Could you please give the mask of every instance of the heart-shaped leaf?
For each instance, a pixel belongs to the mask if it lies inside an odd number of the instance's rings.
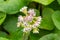
[[[48,5],[54,1],[55,0],[31,0],[39,3],[40,3],[44,5]]]
[[[58,28],[60,31],[60,11],[58,11],[54,12],[54,14],[52,16],[53,21],[57,29]]]
[[[41,23],[40,28],[48,30],[52,30],[54,27],[53,20],[52,22],[52,17],[51,17],[54,12],[52,9],[48,8],[44,8],[42,14],[43,18],[42,16],[42,20]]]
[[[21,27],[19,28],[17,27],[18,17],[14,16],[8,16],[6,19],[6,20],[3,25],[4,25],[4,28],[10,33],[10,37],[12,40],[16,40],[20,39],[21,40],[23,35],[23,32]]]
[[[53,33],[46,35],[40,38],[39,40],[60,40],[60,36],[58,34],[54,34]]]
[[[53,40],[54,38],[54,34],[49,34],[47,35],[46,35],[39,39],[40,40]]]
[[[23,38],[23,32],[21,27],[19,28],[18,29],[11,37],[12,40],[22,40]]]
[[[17,22],[18,18],[14,16],[7,16],[7,17],[3,25],[4,25],[4,28],[11,34],[13,34],[17,29]]]
[[[18,12],[19,12],[20,8],[21,8],[27,4],[28,3],[23,0],[7,0],[3,1],[5,0],[0,0],[1,1],[0,4],[0,11],[6,12],[6,13],[10,14],[14,14]]]
[[[60,4],[60,0],[57,0],[59,4]]]

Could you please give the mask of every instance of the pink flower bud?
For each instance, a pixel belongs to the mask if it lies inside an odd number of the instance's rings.
[[[21,22],[23,21],[23,17],[21,15],[18,17],[18,21]]]
[[[31,16],[27,16],[23,19],[26,21],[32,21],[33,19],[33,17]]]
[[[36,15],[36,11],[35,13],[34,9],[29,9],[28,13],[30,14],[28,15],[35,16]]]

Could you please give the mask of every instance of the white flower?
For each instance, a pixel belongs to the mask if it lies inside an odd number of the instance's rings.
[[[39,21],[40,22],[42,18],[40,17],[42,16],[39,16],[37,21]]]
[[[40,24],[42,23],[37,21],[38,26]]]
[[[27,22],[23,22],[23,25],[27,27],[28,25],[28,23]]]
[[[23,32],[30,32],[31,30],[31,28],[29,27],[25,27],[23,30]]]
[[[20,8],[20,12],[22,12],[28,8],[25,6],[21,9]]]
[[[18,18],[19,23],[20,22],[23,22],[23,17],[20,15]]]
[[[32,16],[35,16],[36,14],[37,13],[33,10],[35,9],[29,9],[28,13]]]
[[[36,27],[40,25],[37,23],[34,24]]]
[[[24,20],[26,21],[30,21],[30,23],[33,19],[33,17],[29,15],[30,16],[26,16]]]
[[[38,25],[41,24],[41,19],[42,19],[40,15],[35,23],[36,26],[40,26]]]
[[[34,25],[32,25],[32,28],[36,28],[36,26]]]
[[[17,27],[20,27],[20,22],[18,22],[17,25]]]
[[[43,18],[39,17],[38,17],[37,21],[32,25],[32,28],[37,28],[41,23],[41,19]]]
[[[26,16],[21,16],[21,14],[18,18],[17,28],[18,27],[20,27],[20,25],[23,26],[23,32],[27,32],[26,33],[31,31],[32,29],[33,31],[33,33],[39,33],[39,32],[38,28],[41,22],[41,18],[42,20],[41,16],[37,17],[35,17],[36,15],[36,13],[34,9],[29,9],[28,11],[26,6],[25,6],[21,9],[19,10],[24,13]]]
[[[32,25],[32,28],[36,28],[40,25],[37,23],[36,23]]]
[[[37,21],[33,24],[33,26],[31,27],[35,28],[39,26],[41,22]]]

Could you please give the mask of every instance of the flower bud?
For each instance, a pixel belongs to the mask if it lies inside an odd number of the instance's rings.
[[[28,13],[29,13],[30,16],[35,16],[36,15],[36,11],[35,13],[34,9],[29,9]]]
[[[27,7],[25,5],[21,10],[20,8],[20,12],[22,12],[26,14],[27,12]]]
[[[23,17],[20,15],[18,18],[19,23],[20,22],[23,22]]]
[[[33,33],[39,33],[39,32],[38,28],[34,28],[36,29],[33,29]]]

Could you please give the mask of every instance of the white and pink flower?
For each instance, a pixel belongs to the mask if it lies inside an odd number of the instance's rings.
[[[22,9],[19,10],[24,13],[24,9],[27,14],[26,16],[22,16],[21,15],[18,17],[18,23],[17,23],[17,27],[19,27],[21,25],[21,22],[24,25],[23,32],[30,32],[31,30],[33,30],[33,33],[39,33],[39,31],[38,31],[38,26],[41,24],[41,20],[42,19],[41,16],[38,17],[36,17],[36,12],[34,11],[34,9],[30,9],[27,11],[27,7],[25,6]],[[33,24],[29,24],[34,21],[34,23]],[[36,18],[36,20],[34,20]],[[30,22],[30,23],[29,23]]]

